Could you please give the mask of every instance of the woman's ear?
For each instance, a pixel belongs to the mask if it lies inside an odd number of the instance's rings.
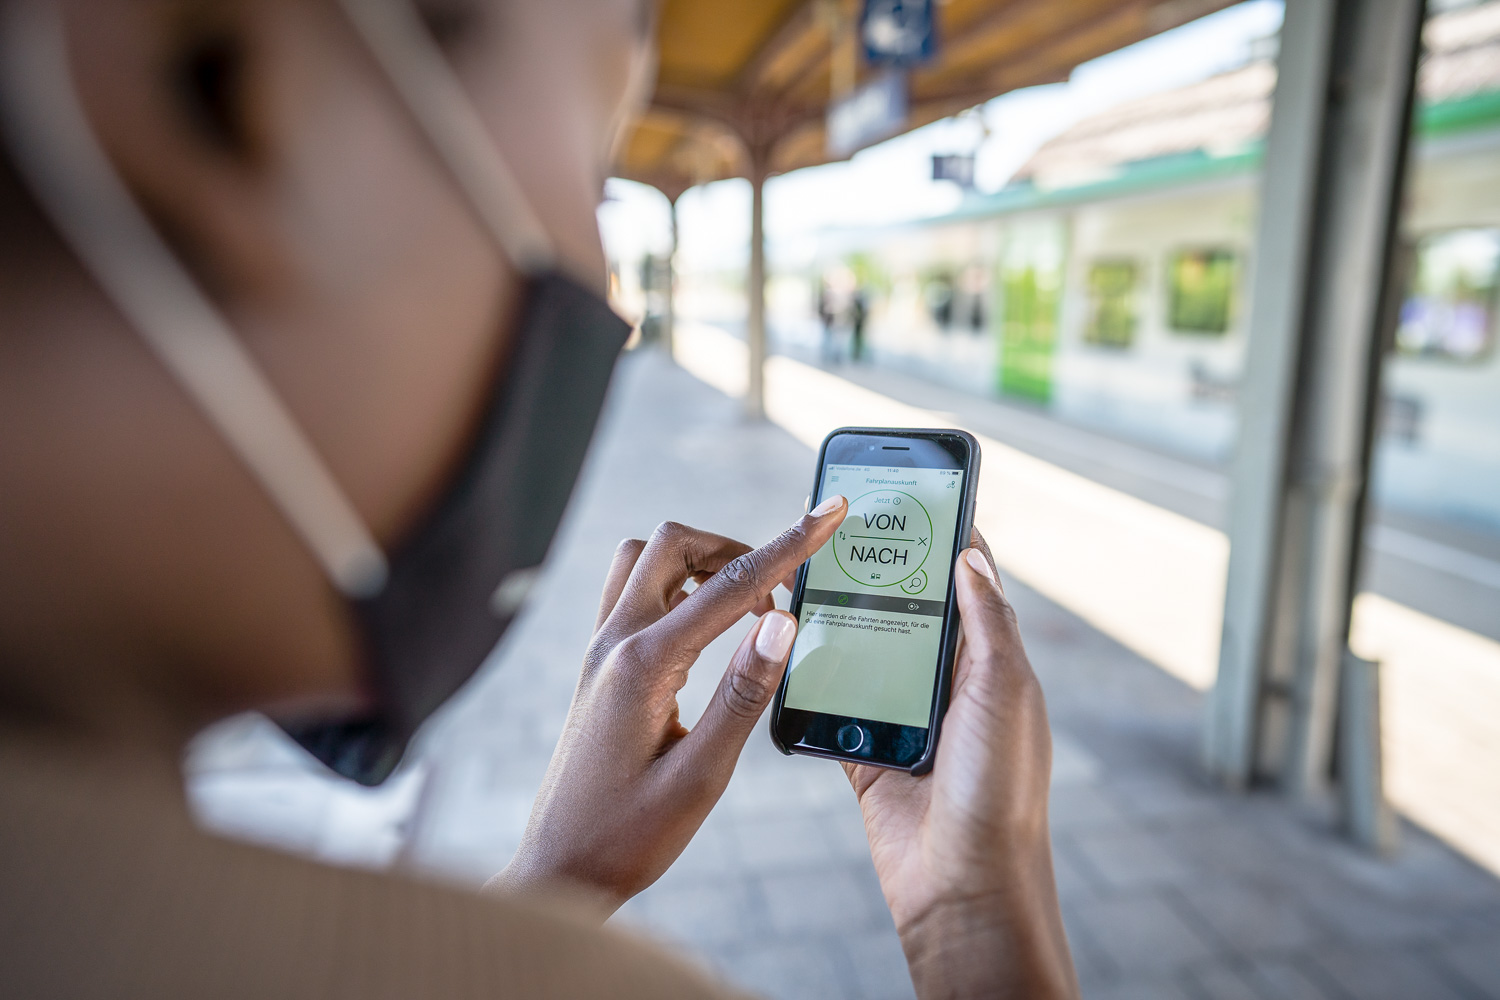
[[[224,0],[213,4],[188,0],[156,4],[112,0],[104,4],[72,5],[67,22],[72,65],[84,108],[110,159],[160,231],[212,296],[226,303],[250,292],[264,292],[290,278],[288,263],[268,201],[274,185],[278,132],[268,97],[278,72],[290,72],[282,46],[269,45],[290,5],[280,0]]]

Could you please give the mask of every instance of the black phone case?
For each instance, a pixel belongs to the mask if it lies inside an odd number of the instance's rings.
[[[950,566],[937,686],[928,728],[929,737],[922,756],[906,770],[913,775],[925,774],[932,769],[941,732],[941,725],[949,704],[959,631],[959,619],[955,596],[955,569],[958,553],[969,546],[973,530],[981,456],[978,441],[969,433],[956,429],[928,428],[840,427],[829,433],[821,443],[816,461],[810,507],[820,502],[819,492],[829,442],[841,434],[870,434],[889,437],[957,436],[965,440],[970,450],[970,461],[965,477],[965,488],[958,534],[954,548],[954,565]],[[777,734],[776,722],[779,717],[789,677],[789,670],[777,690],[770,715],[770,733],[773,744],[782,754],[811,756],[901,770],[900,766],[855,757],[830,751],[825,752],[785,746]],[[805,561],[798,569],[789,610],[799,622],[808,566]]]

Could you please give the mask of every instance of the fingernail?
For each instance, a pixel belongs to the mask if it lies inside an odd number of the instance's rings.
[[[978,549],[970,548],[966,555],[966,559],[973,569],[987,579],[994,582],[995,576],[986,558]]]
[[[788,614],[771,612],[763,616],[755,642],[755,650],[762,658],[773,661],[779,661],[787,655],[796,633],[796,623]]]
[[[841,507],[845,502],[845,498],[839,494],[826,499],[810,512],[811,516],[816,517],[821,517],[830,514]]]

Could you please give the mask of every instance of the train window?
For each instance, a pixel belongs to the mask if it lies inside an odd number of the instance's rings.
[[[1169,254],[1167,267],[1168,299],[1168,327],[1175,332],[1205,335],[1222,335],[1228,331],[1233,317],[1240,268],[1239,254],[1232,249],[1220,247],[1182,249]]]
[[[1083,336],[1086,343],[1108,347],[1127,348],[1133,343],[1138,320],[1136,293],[1140,271],[1136,261],[1128,259],[1100,259],[1089,266],[1087,282],[1089,309]]]
[[[1397,334],[1397,349],[1403,354],[1469,362],[1481,359],[1492,350],[1496,335],[1497,296],[1500,292],[1500,228],[1453,230],[1424,237],[1417,243],[1414,273],[1401,312]]]

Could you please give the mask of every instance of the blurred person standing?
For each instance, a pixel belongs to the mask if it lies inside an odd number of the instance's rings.
[[[838,360],[835,339],[835,330],[836,312],[832,287],[828,278],[824,275],[819,282],[816,304],[816,309],[821,326],[821,353],[824,364],[833,364]]]
[[[856,363],[862,361],[864,350],[865,325],[868,317],[867,294],[863,286],[857,285],[852,293],[850,305],[851,360]]]
[[[673,863],[717,800],[782,674],[796,624],[770,600],[772,589],[833,534],[848,507],[835,497],[760,548],[672,523],[617,549],[569,716],[516,858],[479,893],[328,866],[217,838],[194,827],[186,807],[178,761],[191,734],[225,715],[261,708],[335,772],[371,785],[390,775],[422,721],[467,680],[523,605],[570,493],[626,330],[600,295],[605,271],[594,214],[619,127],[650,83],[651,9],[629,0],[0,0],[0,638],[0,996],[719,996],[723,988],[646,944],[599,925]],[[943,743],[931,776],[849,768],[883,888],[921,996],[1076,996],[1053,880],[1046,807],[1051,748],[1042,696],[982,541],[955,571],[965,631]],[[701,649],[749,613],[758,615],[693,729],[680,725],[675,696]]]

